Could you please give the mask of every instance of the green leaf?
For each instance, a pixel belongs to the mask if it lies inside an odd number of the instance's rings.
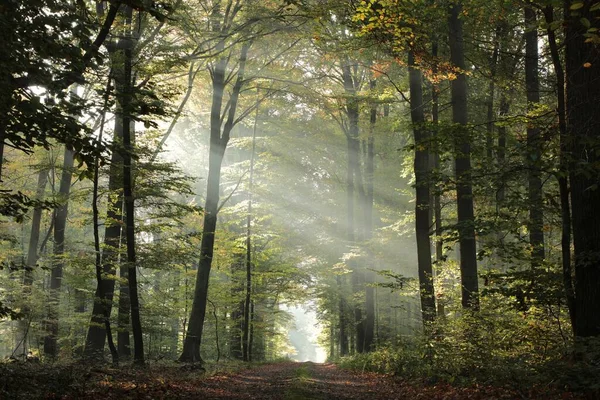
[[[584,5],[584,3],[582,2],[575,2],[577,3],[573,3],[570,7],[570,10],[576,10],[581,9]]]
[[[580,21],[586,28],[590,28],[591,26],[591,25],[590,21],[586,18],[581,18]]]
[[[594,4],[594,5],[590,7],[590,11],[595,11],[600,10],[600,3],[598,3]]]

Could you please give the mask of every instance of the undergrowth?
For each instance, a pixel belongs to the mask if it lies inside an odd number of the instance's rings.
[[[476,313],[464,312],[460,315],[454,315],[428,326],[424,332],[399,337],[379,345],[375,351],[342,358],[337,362],[343,367],[363,372],[367,371],[391,374],[407,379],[433,384],[443,382],[455,385],[490,385],[508,387],[524,391],[537,387],[579,391],[600,396],[600,340],[591,340],[583,344],[583,350],[574,351],[575,347],[572,338],[564,331],[570,327],[560,326],[547,309],[532,307],[525,312],[517,311],[498,302],[491,302],[487,304],[483,304],[481,311]]]

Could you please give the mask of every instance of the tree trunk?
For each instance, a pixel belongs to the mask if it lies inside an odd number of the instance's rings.
[[[338,275],[336,279],[340,297],[338,302],[339,320],[339,357],[347,356],[349,353],[349,345],[347,329],[347,323],[346,308],[344,292],[344,283],[345,279],[341,276]]]
[[[33,273],[35,269],[38,258],[38,252],[42,214],[42,207],[36,207],[33,212],[32,219],[30,236],[22,289],[25,303],[23,310],[24,318],[18,321],[19,333],[20,340],[13,352],[14,355],[21,356],[25,359],[27,352],[27,337],[31,322],[30,308],[29,305],[33,280]],[[39,201],[43,201],[48,178],[48,169],[44,167],[39,172],[35,199]]]
[[[113,137],[113,146],[109,170],[107,214],[104,223],[104,236],[102,250],[102,278],[101,283],[97,283],[93,308],[85,344],[84,358],[99,361],[103,360],[104,347],[107,335],[105,315],[110,317],[112,310],[117,267],[120,260],[119,252],[121,243],[123,221],[123,198],[122,194],[123,186],[122,174],[124,166],[121,146],[123,141],[123,108],[124,92],[126,87],[124,65],[124,49],[119,50],[110,42],[105,45],[111,57],[111,71],[115,77],[115,91],[116,107]],[[127,19],[124,29],[123,36],[128,37],[127,30],[131,24],[131,8],[126,8]],[[105,13],[102,3],[98,2],[95,10],[102,17]]]
[[[131,356],[130,327],[130,311],[131,307],[129,286],[128,267],[122,264],[119,269],[120,282],[119,287],[118,318],[117,316],[117,345],[119,357],[123,360],[129,360]]]
[[[527,158],[526,162],[528,170],[529,224],[528,222],[529,237],[532,254],[532,269],[534,273],[532,284],[535,277],[535,271],[541,264],[544,258],[543,204],[542,191],[541,162],[541,144],[540,130],[536,125],[538,121],[527,119]],[[526,44],[525,65],[525,78],[528,107],[528,112],[535,110],[540,103],[539,85],[538,58],[539,60],[536,10],[530,7],[525,7],[525,22],[526,26],[525,37]]]
[[[131,322],[134,345],[134,363],[141,366],[145,363],[138,291],[137,280],[137,267],[135,241],[135,210],[133,190],[133,168],[132,157],[134,150],[132,139],[132,98],[133,94],[132,77],[132,52],[133,42],[127,34],[128,39],[131,43],[124,48],[124,87],[122,100],[123,114],[123,144],[124,148],[123,161],[123,188],[125,215],[128,284],[131,309]],[[131,20],[132,8],[128,7],[127,16]]]
[[[204,211],[204,222],[200,253],[200,258],[190,319],[182,353],[179,360],[185,362],[201,362],[200,349],[206,311],[209,280],[214,250],[215,234],[219,207],[221,170],[224,153],[230,137],[231,130],[234,126],[239,94],[244,82],[244,76],[245,64],[250,44],[246,43],[242,46],[237,74],[237,79],[230,98],[227,120],[221,130],[223,120],[221,113],[226,82],[225,76],[228,59],[224,57],[217,62],[212,75],[213,92],[210,121],[210,139],[209,170],[207,182],[207,193]]]
[[[98,304],[100,315],[103,321],[104,328],[112,358],[113,364],[117,365],[119,360],[117,351],[113,341],[110,320],[110,313],[107,306],[104,301],[106,298],[102,276],[102,256],[100,243],[99,228],[98,194],[99,186],[99,158],[97,157],[94,164],[93,189],[92,203],[93,219],[94,251],[95,249],[95,266],[97,289],[94,305]],[[109,73],[104,101],[103,113],[101,117],[100,129],[98,137],[98,143],[102,143],[105,123],[106,112],[108,108],[108,103],[110,98],[111,78]],[[102,352],[104,339],[98,352],[98,359]],[[87,342],[84,345],[84,352],[88,349]]]
[[[460,253],[460,263],[462,294],[462,307],[479,310],[478,284],[475,231],[474,226],[474,209],[473,204],[470,137],[468,125],[467,98],[467,84],[465,72],[466,68],[464,56],[463,25],[461,16],[462,6],[460,2],[456,2],[450,7],[449,26],[449,41],[451,60],[453,66],[459,69],[456,79],[451,82],[451,97],[453,122],[456,126],[455,131],[455,167],[457,202],[458,226]]]
[[[433,203],[429,205],[434,207],[433,213],[435,236],[435,259],[438,266],[444,261],[443,246],[443,238],[441,195],[442,188],[437,179],[431,186],[434,192],[432,196]],[[433,128],[432,130],[434,138],[438,133],[439,113],[439,85],[433,82],[431,86],[432,112],[431,120]],[[439,318],[445,318],[445,305],[446,301],[443,295],[443,287],[441,281],[439,284],[441,288],[437,298],[436,297],[437,311],[436,313]],[[439,173],[440,167],[440,160],[439,149],[437,147],[433,149],[429,148],[429,155],[432,159],[431,164],[435,174]],[[438,56],[438,39],[434,37],[432,45],[432,56],[435,60]],[[434,66],[434,73],[437,73],[437,67]],[[435,138],[432,143],[437,143]],[[435,284],[434,286],[434,294],[435,292]]]
[[[254,167],[255,158],[256,134],[258,112],[258,108],[257,106],[254,124],[252,140],[252,145],[250,161],[248,200],[248,210],[246,232],[246,257],[245,261],[246,273],[245,303],[244,308],[244,325],[242,342],[243,348],[243,357],[244,361],[250,361],[249,341],[250,329],[250,310],[252,282],[252,231],[251,227],[252,221],[252,197],[253,189]]]
[[[68,205],[74,162],[74,153],[70,150],[65,148],[64,158],[59,191],[60,201],[63,203],[55,210],[54,219],[54,255],[53,264],[51,273],[49,301],[48,306],[48,318],[46,324],[46,335],[44,338],[44,353],[49,357],[55,359],[58,354],[58,344],[57,346],[59,317],[60,295],[64,263],[65,235],[68,212]]]
[[[360,113],[357,95],[358,85],[355,70],[356,65],[346,58],[342,66],[343,78],[345,93],[347,97],[345,111],[348,121],[346,132],[348,157],[347,162],[347,234],[348,246],[352,248],[362,237],[355,223],[355,211],[356,207],[355,196],[358,191],[358,204],[365,203],[365,194],[362,185],[362,176],[360,162],[359,117]],[[365,322],[362,315],[362,300],[353,301],[353,307],[356,341],[356,351],[360,353],[364,352],[365,336]],[[351,260],[347,262],[352,272],[352,284],[354,293],[360,293],[364,284],[364,273],[356,260]]]
[[[365,169],[365,191],[364,212],[364,240],[367,242],[372,239],[373,231],[373,213],[374,191],[374,172],[375,168],[374,157],[374,146],[375,130],[377,119],[377,105],[371,103],[369,130],[366,146]],[[368,269],[373,267],[374,261],[374,257],[368,249],[368,242],[367,245],[367,269],[365,276],[367,284],[365,290],[364,352],[371,352],[374,348],[375,330],[375,304],[374,287],[368,284],[374,281],[373,273]],[[376,85],[376,80],[371,80],[369,89],[374,90]]]
[[[597,187],[599,178],[598,169],[593,167],[600,162],[599,138],[600,114],[597,107],[600,102],[600,51],[596,43],[586,41],[585,35],[589,28],[600,28],[600,22],[589,8],[598,4],[598,0],[583,1],[583,7],[578,9],[575,16],[569,17],[571,1],[566,0],[564,4],[566,13],[566,54],[566,100],[567,132],[572,148],[573,167],[570,172],[575,272],[575,336],[582,338],[600,336],[600,191]],[[586,26],[581,22],[585,18],[591,26]]]
[[[118,262],[123,220],[122,172],[123,166],[122,152],[115,148],[112,152],[109,173],[108,188],[109,190],[107,212],[104,224],[104,236],[102,250],[102,287],[97,286],[91,318],[89,325],[84,353],[85,359],[102,360],[106,336],[106,330],[104,320],[104,314],[111,315],[115,283],[116,267]],[[123,131],[122,107],[118,106],[115,118],[113,143],[122,143]],[[120,102],[122,94],[117,91],[117,98]],[[118,84],[116,89],[122,91],[122,85]]]
[[[563,284],[573,332],[575,332],[576,315],[575,310],[575,295],[573,281],[571,261],[571,214],[569,196],[568,177],[569,169],[567,137],[567,130],[565,96],[565,81],[564,70],[560,55],[555,33],[551,26],[554,21],[554,13],[553,6],[549,5],[544,10],[545,19],[548,27],[547,32],[552,62],[556,76],[557,102],[557,112],[559,125],[560,143],[560,169],[557,178],[559,185],[559,189],[561,204],[561,217],[562,221],[561,230],[561,240]]]
[[[417,247],[418,269],[422,317],[424,324],[432,322],[435,318],[435,299],[433,283],[433,275],[431,255],[431,247],[429,234],[430,218],[429,168],[428,135],[424,125],[425,121],[422,87],[423,81],[421,72],[416,68],[412,51],[408,54],[411,119],[413,127],[415,151],[414,167],[416,196],[415,217],[415,226]]]

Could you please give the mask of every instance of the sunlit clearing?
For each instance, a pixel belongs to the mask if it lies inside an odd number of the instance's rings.
[[[327,355],[325,350],[317,342],[319,336],[321,332],[322,328],[317,319],[316,312],[310,308],[311,304],[305,304],[299,307],[293,306],[282,307],[294,317],[294,323],[292,327],[288,332],[288,338],[292,346],[295,350],[295,354],[287,354],[291,359],[296,361],[303,362],[309,361],[313,362],[322,363],[326,361]]]

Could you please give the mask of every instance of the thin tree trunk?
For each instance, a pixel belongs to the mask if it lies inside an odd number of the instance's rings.
[[[130,297],[128,267],[122,264],[119,269],[120,282],[119,287],[118,318],[117,316],[117,345],[119,357],[124,360],[129,360],[131,356],[131,349],[130,326],[131,326],[130,315],[131,306]]]
[[[123,164],[123,188],[125,212],[127,259],[129,291],[131,308],[131,321],[134,345],[134,364],[141,365],[145,364],[144,355],[142,329],[140,315],[140,310],[137,281],[137,267],[135,243],[135,210],[133,192],[132,159],[133,149],[131,129],[132,96],[133,96],[132,89],[132,48],[133,44],[125,48],[124,53],[124,83],[123,100],[122,104],[123,108],[123,143],[124,147]],[[131,18],[131,9],[128,7],[128,18]]]
[[[434,192],[432,197],[434,210],[433,212],[435,236],[435,259],[438,266],[444,261],[443,247],[443,240],[442,235],[443,231],[442,222],[441,191],[441,187],[437,180],[431,186]],[[433,82],[431,86],[432,112],[432,130],[434,138],[438,134],[439,112],[439,85]],[[432,159],[432,167],[435,174],[438,174],[440,169],[440,159],[439,150],[436,145],[434,149],[429,148],[429,154]],[[437,314],[437,318],[445,318],[445,299],[439,294],[443,293],[443,287],[436,298]],[[438,56],[438,39],[434,37],[432,45],[432,56],[435,60]],[[437,67],[434,67],[434,73],[437,73]],[[432,143],[437,143],[437,140],[433,140]],[[442,286],[441,281],[438,285]],[[435,292],[435,284],[434,286],[434,294]]]
[[[120,260],[119,251],[120,250],[123,221],[123,197],[122,193],[123,187],[122,175],[123,169],[123,157],[121,148],[123,140],[123,102],[125,86],[124,77],[124,55],[122,50],[115,55],[117,49],[108,43],[107,48],[111,57],[111,70],[115,78],[115,98],[117,102],[114,120],[113,143],[108,181],[108,197],[106,217],[104,221],[104,236],[102,250],[102,282],[97,284],[92,313],[87,335],[84,353],[86,359],[99,361],[103,359],[104,348],[107,335],[105,319],[105,314],[110,317],[112,310],[117,267]],[[98,2],[97,11],[101,16],[103,12],[102,4]]]
[[[35,269],[38,258],[38,252],[42,214],[42,207],[36,207],[33,212],[32,219],[30,236],[22,289],[25,302],[23,310],[25,317],[18,321],[20,341],[12,354],[21,355],[25,359],[27,351],[27,337],[31,321],[31,311],[29,304],[33,280],[33,273]],[[39,201],[43,201],[48,178],[48,169],[45,167],[40,169],[38,176],[38,180],[35,199]]]
[[[541,166],[541,144],[540,130],[536,125],[538,121],[527,119],[527,157],[526,162],[528,169],[528,184],[529,218],[528,228],[529,232],[529,238],[532,254],[532,269],[534,273],[532,284],[535,279],[535,271],[541,264],[544,258],[543,208]],[[526,44],[525,65],[525,79],[527,95],[528,111],[532,112],[540,103],[538,62],[539,58],[538,49],[537,20],[536,11],[530,7],[525,7],[525,22],[526,26],[525,37]]]
[[[408,55],[411,120],[413,127],[415,151],[414,167],[416,196],[415,217],[415,226],[417,247],[418,269],[422,317],[424,324],[432,322],[435,318],[435,299],[433,283],[433,275],[431,255],[431,247],[429,235],[430,217],[430,199],[429,168],[428,135],[424,126],[425,120],[422,88],[423,84],[422,74],[415,65],[412,50]]]
[[[372,239],[373,231],[373,213],[374,191],[374,175],[375,167],[374,158],[375,130],[377,119],[377,107],[374,102],[370,108],[370,114],[369,131],[366,145],[365,170],[365,190],[364,213],[364,239],[366,243]],[[368,249],[368,242],[367,249],[368,254],[367,265],[367,270],[365,276],[367,284],[365,290],[365,311],[364,334],[364,351],[369,352],[373,350],[375,337],[375,302],[374,287],[368,284],[374,280],[373,273],[368,269],[373,267],[374,257]],[[373,78],[370,83],[370,88],[373,92],[376,86],[376,82]]]
[[[548,40],[551,53],[551,57],[557,81],[557,112],[559,125],[560,143],[560,169],[557,175],[561,204],[561,216],[562,220],[561,231],[562,268],[563,272],[563,284],[573,332],[575,332],[576,315],[575,310],[575,296],[571,262],[571,216],[568,181],[569,168],[568,161],[567,128],[565,98],[565,82],[564,69],[561,60],[555,33],[551,26],[554,21],[554,13],[553,6],[549,5],[544,10],[545,19],[548,27],[547,28]]]
[[[493,157],[494,116],[494,102],[495,88],[496,74],[499,54],[500,38],[502,31],[500,24],[496,29],[493,52],[490,61],[490,74],[488,86],[487,108],[486,135],[486,153],[488,165],[491,165]]]
[[[237,74],[237,79],[230,98],[227,120],[221,130],[223,120],[221,116],[224,92],[226,81],[225,76],[227,64],[226,57],[219,60],[213,72],[212,77],[213,92],[210,121],[211,130],[210,137],[209,170],[207,185],[207,193],[204,211],[204,222],[200,253],[200,258],[193,303],[187,333],[182,352],[179,360],[185,362],[201,362],[200,349],[206,311],[210,273],[214,251],[215,235],[219,206],[221,169],[224,153],[230,137],[231,130],[234,125],[240,91],[244,82],[244,70],[250,43],[246,43],[242,46]]]
[[[338,302],[339,322],[339,357],[347,356],[349,353],[349,346],[347,330],[347,323],[346,308],[344,292],[344,283],[345,279],[341,276],[337,275],[336,280],[337,284],[340,298]]]
[[[238,360],[243,360],[242,339],[244,308],[245,304],[243,300],[234,305],[230,315],[231,326],[230,331],[230,347],[229,349],[231,357]],[[235,278],[237,272],[241,269],[240,263],[236,262],[232,266],[232,275],[235,283],[232,288],[231,293],[232,298],[237,297],[244,289],[244,284]]]
[[[255,331],[254,327],[255,313],[255,303],[253,299],[251,302],[250,315],[250,319],[249,323],[250,327],[249,331],[248,352],[248,362],[254,361],[253,360],[253,345],[255,336],[254,331]]]
[[[102,288],[97,286],[90,324],[88,330],[84,355],[86,359],[102,360],[106,336],[106,328],[103,321],[105,314],[111,314],[114,291],[116,268],[119,258],[119,251],[123,218],[122,175],[123,159],[120,151],[113,149],[109,171],[108,187],[109,191],[106,217],[104,223],[104,236],[102,250]],[[115,122],[113,142],[121,144],[123,129],[121,112],[118,108],[115,117]]]
[[[258,112],[258,108],[257,106],[255,116],[252,140],[252,144],[250,162],[248,200],[248,210],[246,232],[246,257],[245,261],[246,273],[246,288],[244,312],[244,325],[242,342],[243,348],[243,357],[244,361],[250,361],[249,339],[250,327],[250,310],[252,282],[252,231],[251,227],[252,223],[252,202],[254,171],[255,154],[256,144],[256,135]]]
[[[48,317],[46,323],[46,335],[44,338],[44,353],[51,358],[56,358],[58,354],[58,348],[57,341],[58,337],[59,321],[60,293],[61,289],[64,263],[65,239],[65,235],[68,212],[68,205],[74,162],[74,155],[71,150],[65,149],[59,192],[60,199],[63,203],[55,210],[54,219],[54,245],[53,264],[51,273],[49,301],[48,306]]]
[[[113,341],[110,320],[110,312],[108,306],[105,301],[106,297],[102,275],[103,268],[99,232],[98,189],[99,191],[99,159],[96,157],[94,168],[92,205],[93,215],[94,248],[95,250],[95,267],[96,273],[97,289],[94,307],[98,304],[98,310],[101,314],[104,324],[104,333],[108,339],[108,343],[112,358],[113,365],[117,365],[119,360],[117,351]],[[98,143],[102,143],[106,112],[110,96],[111,80],[111,74],[109,74],[105,95],[105,98],[98,139]],[[91,350],[86,339],[84,351]],[[105,341],[102,338],[102,350]],[[98,349],[99,355],[103,352]]]
[[[451,82],[451,95],[453,122],[456,126],[455,133],[455,166],[457,201],[458,225],[460,252],[460,263],[462,294],[462,307],[479,310],[478,279],[474,222],[474,209],[473,204],[470,137],[468,129],[467,94],[466,67],[464,53],[463,30],[463,21],[460,17],[463,5],[459,2],[455,2],[450,9],[449,26],[450,30],[449,39],[451,61],[454,67],[459,69],[456,79]]]
[[[345,111],[348,121],[346,136],[347,140],[347,194],[347,234],[348,246],[352,247],[361,239],[355,222],[356,204],[355,199],[357,191],[359,195],[359,204],[364,202],[365,196],[362,187],[362,182],[360,162],[359,117],[360,113],[357,95],[357,78],[353,72],[355,65],[347,58],[342,65],[343,78],[345,93],[347,97]],[[364,352],[365,321],[363,319],[361,301],[354,301],[353,306],[356,342],[355,348],[358,353]],[[347,263],[352,271],[352,284],[354,293],[360,293],[364,280],[364,274],[355,260],[351,260]]]

